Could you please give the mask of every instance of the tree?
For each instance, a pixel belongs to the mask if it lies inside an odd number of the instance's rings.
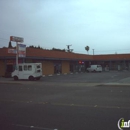
[[[89,51],[90,47],[88,46],[86,46],[85,49],[87,52]]]
[[[29,48],[34,48],[34,46],[32,45],[30,45]]]
[[[40,49],[42,48],[38,45],[38,47],[36,48]]]
[[[65,52],[65,49],[61,49],[55,48],[54,47],[50,50],[58,51]]]
[[[12,48],[11,40],[10,42],[9,40],[8,48]]]

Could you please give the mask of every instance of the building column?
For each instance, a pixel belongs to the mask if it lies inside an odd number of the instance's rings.
[[[4,63],[5,67],[5,71],[6,73],[7,65],[7,60],[5,58]]]
[[[110,60],[109,62],[109,70],[111,70],[111,69],[112,64]]]
[[[130,70],[130,61],[128,61],[128,70]]]
[[[126,61],[124,59],[124,62],[123,69],[126,70]]]

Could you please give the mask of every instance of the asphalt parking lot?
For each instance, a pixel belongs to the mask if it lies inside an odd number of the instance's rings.
[[[94,73],[79,73],[64,75],[58,75],[47,77],[49,76],[42,78],[41,82],[42,81],[47,82],[54,82],[69,83],[67,82],[73,83],[71,82],[78,83],[118,83],[116,82],[123,83],[130,83],[130,79],[129,81],[130,75],[130,71],[110,71],[110,72]]]
[[[39,82],[42,83],[52,83],[50,82],[55,83],[124,83],[129,84],[130,82],[130,71],[108,71],[110,72],[94,73],[77,73],[56,75],[46,76],[41,78],[40,81],[33,82],[31,81],[25,80],[13,81],[13,78],[4,78],[0,77],[0,82],[7,83],[31,83],[35,84],[36,83],[38,84]]]
[[[128,71],[117,72],[111,71],[113,72],[93,73],[85,73],[75,74],[48,76],[44,77],[39,81],[14,81],[11,79],[7,79],[1,78],[0,81],[0,129],[7,130],[5,129],[20,130],[26,130],[31,129],[38,130],[42,129],[43,130],[84,130],[88,129],[93,130],[100,130],[98,129],[107,130],[118,130],[117,123],[120,118],[124,118],[125,122],[126,121],[130,120],[130,84],[130,72]]]

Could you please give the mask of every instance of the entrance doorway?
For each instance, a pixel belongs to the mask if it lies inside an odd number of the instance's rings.
[[[13,64],[7,64],[6,68],[5,77],[11,77],[11,74],[14,70]]]

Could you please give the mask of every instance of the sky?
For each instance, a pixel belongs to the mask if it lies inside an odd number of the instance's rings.
[[[94,54],[113,54],[130,53],[130,0],[0,0],[0,47],[7,46],[9,42],[10,36],[24,37],[24,43],[28,46],[32,45],[36,46],[40,46],[46,49],[58,48],[59,49],[67,49],[67,45],[73,45],[69,48],[74,50],[72,51],[76,53],[89,54],[93,54],[93,48],[94,50]],[[85,46],[89,46],[90,48],[89,52],[85,51]],[[15,46],[16,42],[12,42],[12,45]]]

